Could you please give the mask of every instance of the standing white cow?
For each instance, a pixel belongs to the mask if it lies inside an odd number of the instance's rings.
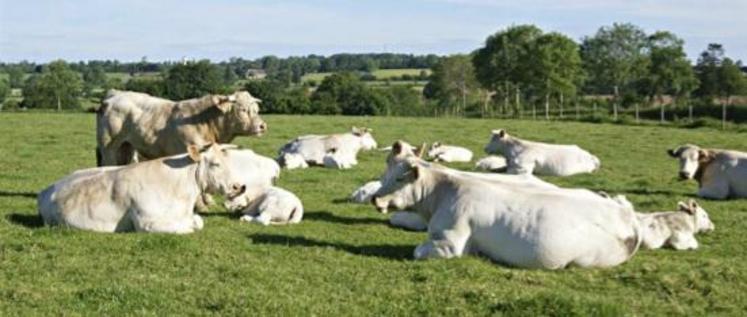
[[[188,153],[119,167],[105,167],[88,169],[76,172],[58,181],[41,192],[38,197],[38,211],[45,223],[49,225],[63,225],[75,228],[103,232],[140,231],[174,233],[190,233],[203,227],[203,219],[192,211],[201,194],[205,192],[225,194],[230,196],[240,194],[245,188],[232,173],[229,167],[231,161],[226,155],[226,149],[218,145],[208,145],[201,148],[193,145],[188,147]]]
[[[468,253],[479,252],[496,261],[519,267],[557,269],[573,265],[584,267],[606,267],[618,265],[629,259],[637,250],[641,241],[639,224],[633,210],[602,196],[578,195],[572,192],[550,191],[533,188],[504,186],[477,179],[447,173],[415,157],[397,157],[389,161],[387,170],[382,179],[382,186],[372,200],[375,206],[380,210],[392,205],[399,209],[411,208],[428,220],[429,239],[414,250],[415,259],[458,257]]]
[[[99,166],[112,165],[124,165],[132,162],[133,157],[151,159],[184,153],[190,144],[201,146],[213,143],[230,143],[235,137],[243,135],[260,135],[267,131],[267,126],[259,114],[259,99],[255,98],[245,91],[240,91],[230,95],[211,95],[177,102],[136,92],[110,90],[97,113],[97,162]]]
[[[299,198],[292,193],[284,189],[277,187],[271,187],[261,188],[256,187],[252,188],[248,188],[244,193],[225,202],[225,207],[230,210],[239,212],[244,215],[239,219],[244,222],[248,222],[259,223],[263,225],[290,224],[299,223],[303,217],[304,211],[303,206]]]
[[[361,128],[353,127],[349,133],[328,135],[309,135],[301,136],[286,144],[279,150],[279,160],[281,165],[285,166],[283,156],[288,153],[296,154],[300,154],[309,165],[324,166],[324,159],[328,153],[340,151],[348,155],[355,157],[360,150],[371,150],[377,148],[377,143],[371,134],[372,130],[367,128]]]
[[[680,160],[680,168],[679,175],[682,180],[695,179],[699,185],[698,196],[711,199],[747,198],[747,153],[727,150],[709,149],[703,149],[695,145],[687,144],[668,151],[668,155]]]
[[[490,142],[485,146],[485,152],[501,154],[507,161],[507,172],[512,174],[533,173],[538,175],[559,176],[568,176],[580,173],[591,173],[600,167],[600,160],[595,156],[575,145],[559,145],[528,141],[511,136],[504,130],[492,130]]]
[[[469,162],[472,160],[473,154],[469,149],[462,147],[442,144],[438,142],[434,142],[428,152],[429,157],[437,162],[441,161],[446,162]]]
[[[657,249],[663,246],[668,246],[677,250],[698,249],[698,243],[695,237],[696,233],[711,231],[715,229],[714,225],[711,221],[706,211],[697,204],[697,202],[691,199],[687,203],[681,202],[678,203],[678,211],[646,213],[638,213],[638,218],[641,225],[643,238],[642,247],[649,249]]]

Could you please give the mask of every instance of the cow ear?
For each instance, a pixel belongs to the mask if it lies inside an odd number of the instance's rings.
[[[505,137],[506,133],[507,132],[503,129],[498,129],[496,130],[492,130],[492,134],[498,137],[498,138],[502,138]]]
[[[685,202],[679,201],[677,205],[678,211],[682,211],[687,212],[689,211],[689,206]]]
[[[192,144],[187,147],[187,152],[189,157],[192,161],[196,162],[200,161],[201,155],[201,149],[196,145]]]
[[[352,134],[357,135],[355,136],[360,136],[362,134],[361,129],[360,129],[357,127],[353,126],[351,129]]]
[[[401,154],[403,149],[403,145],[401,141],[398,140],[393,143],[391,153],[396,156],[397,155]]]
[[[668,155],[675,158],[678,157],[676,150],[672,149],[668,149],[667,151]]]
[[[693,214],[694,213],[698,210],[699,206],[700,207],[698,203],[693,199],[690,199],[688,202],[688,204]]]
[[[714,156],[712,151],[705,150],[701,149],[702,150],[698,150],[698,156],[699,156],[698,160],[702,162],[707,162],[713,159]]]
[[[221,95],[214,95],[211,100],[214,106],[219,109],[222,113],[224,113],[228,112],[231,108],[232,104],[229,97]]]

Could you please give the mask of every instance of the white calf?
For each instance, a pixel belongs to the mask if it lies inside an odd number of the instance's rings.
[[[259,223],[263,225],[290,224],[299,223],[303,216],[304,211],[303,206],[299,198],[294,194],[284,189],[276,187],[267,187],[267,188],[248,190],[243,194],[233,199],[226,201],[225,205],[227,209],[242,213],[241,221]]]
[[[695,233],[710,231],[714,230],[715,226],[711,221],[706,211],[702,208],[693,200],[689,200],[688,203],[678,202],[678,211],[647,213],[636,213],[641,224],[643,237],[642,246],[648,249],[657,249],[667,245],[677,250],[698,249],[698,243],[695,237]]]

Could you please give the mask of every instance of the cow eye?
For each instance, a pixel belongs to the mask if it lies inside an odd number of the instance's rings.
[[[221,166],[221,164],[216,162],[212,162],[208,165],[210,165],[210,167],[216,167],[216,168]]]

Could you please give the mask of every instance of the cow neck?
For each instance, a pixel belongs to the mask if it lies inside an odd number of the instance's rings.
[[[193,164],[190,164],[189,168],[193,168],[194,169],[193,173],[196,187],[197,186],[200,193],[204,193],[208,191],[208,187],[207,180],[205,180],[206,176],[201,174],[205,173],[204,165],[201,161],[195,162],[193,160]],[[192,160],[188,157],[187,158],[188,160]]]
[[[708,161],[706,161],[698,162],[698,166],[693,176],[693,177],[698,183],[700,188],[701,186],[702,188],[702,182],[705,172],[708,167],[713,161],[713,159],[712,159]]]
[[[433,215],[440,200],[449,195],[439,195],[433,194],[440,192],[449,190],[453,185],[448,175],[447,175],[429,167],[421,167],[425,171],[421,177],[423,178],[415,189],[420,198],[414,207],[418,210],[420,210],[420,214],[425,216],[429,220]]]
[[[207,124],[211,135],[216,139],[213,141],[220,143],[228,143],[233,140],[234,136],[231,132],[230,125],[226,119],[226,115],[216,109],[216,111],[218,114],[208,119]]]

